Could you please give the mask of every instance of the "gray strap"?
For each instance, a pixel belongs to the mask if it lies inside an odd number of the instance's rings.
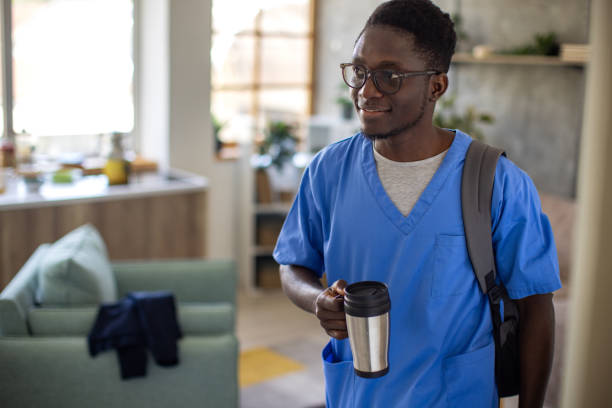
[[[461,196],[463,219],[468,251],[479,285],[483,293],[487,293],[487,285],[486,276],[492,272],[493,282],[496,275],[496,271],[492,241],[491,218],[491,200],[496,167],[499,156],[505,154],[503,150],[492,147],[478,141],[474,140],[469,147],[466,155],[462,178]]]

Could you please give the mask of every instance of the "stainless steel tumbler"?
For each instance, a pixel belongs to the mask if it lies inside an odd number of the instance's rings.
[[[383,282],[369,281],[362,281],[347,286],[345,290],[344,305],[349,339],[352,351],[354,370],[357,375],[367,378],[376,378],[384,375],[389,371],[388,357],[390,300],[387,287]]]

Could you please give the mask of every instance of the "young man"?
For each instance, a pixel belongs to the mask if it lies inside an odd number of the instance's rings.
[[[459,130],[447,130],[433,127],[432,120],[435,104],[448,88],[447,73],[455,45],[455,33],[450,17],[427,0],[396,0],[381,4],[369,18],[354,47],[352,63],[342,65],[343,76],[349,87],[363,128],[359,134],[323,149],[306,169],[297,196],[277,242],[274,257],[280,265],[284,291],[297,306],[316,315],[325,331],[332,337],[323,351],[327,407],[497,407],[498,401],[494,371],[494,348],[491,317],[487,298],[480,290],[467,253],[461,210],[460,189],[462,169],[470,137]],[[503,156],[497,165],[492,202],[492,235],[498,272],[512,299],[517,299],[520,315],[521,378],[520,407],[542,407],[552,360],[554,319],[551,292],[560,288],[556,251],[548,218],[542,213],[536,190],[528,176]],[[364,280],[384,281],[388,286],[391,299],[389,359],[389,373],[374,380],[354,375],[342,300],[346,284]],[[319,280],[325,271],[332,287],[324,289]]]

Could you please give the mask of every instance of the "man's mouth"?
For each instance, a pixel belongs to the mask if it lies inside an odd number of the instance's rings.
[[[359,109],[365,112],[374,113],[390,112],[390,108],[381,106],[371,105],[362,105],[358,107],[360,108]]]
[[[371,106],[361,106],[360,109],[361,115],[363,119],[369,118],[373,118],[372,119],[376,117],[381,116],[390,111],[390,109],[385,107]]]

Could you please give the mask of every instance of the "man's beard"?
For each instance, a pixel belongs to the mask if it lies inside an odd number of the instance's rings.
[[[374,134],[370,133],[366,133],[364,129],[361,129],[361,133],[367,138],[372,141],[386,139],[393,137],[410,129],[417,125],[421,121],[423,117],[425,112],[425,108],[427,101],[427,97],[424,91],[421,105],[419,108],[418,116],[413,120],[400,126],[385,133]]]

